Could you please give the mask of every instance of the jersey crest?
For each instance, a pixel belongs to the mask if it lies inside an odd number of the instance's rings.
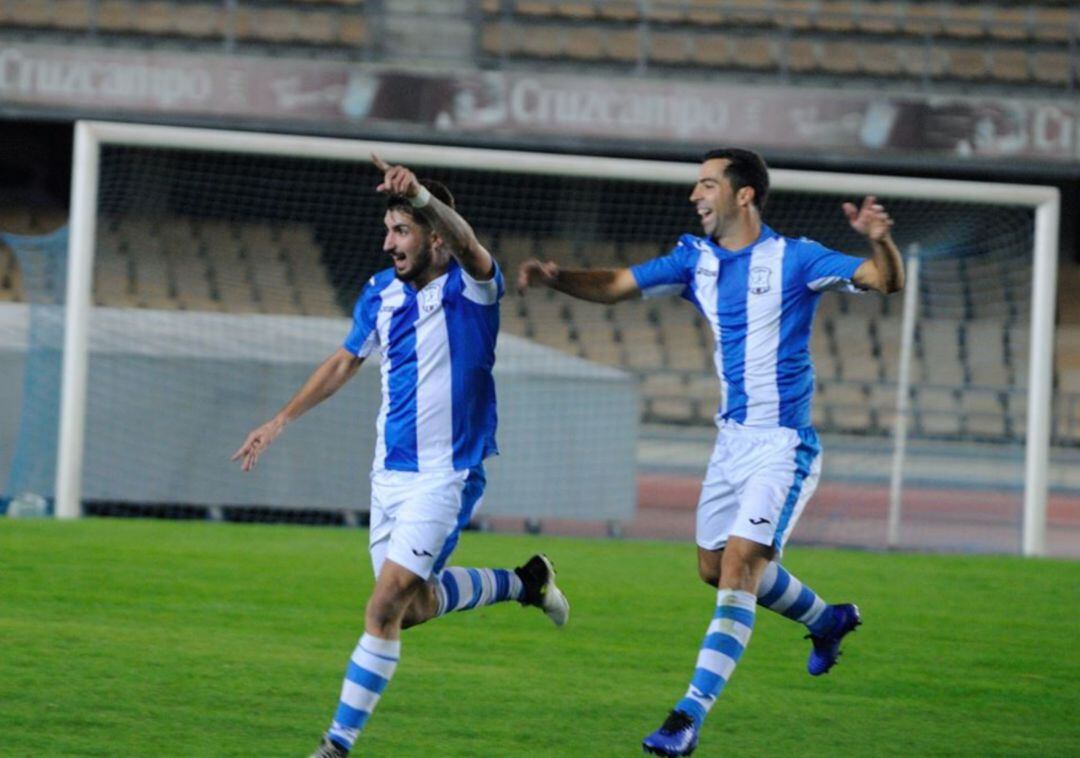
[[[770,268],[758,266],[750,269],[749,274],[749,292],[753,294],[765,294],[771,290],[770,278],[773,271]]]
[[[440,307],[442,296],[442,288],[440,284],[436,284],[423,289],[420,293],[420,304],[421,308],[426,315],[432,313]]]

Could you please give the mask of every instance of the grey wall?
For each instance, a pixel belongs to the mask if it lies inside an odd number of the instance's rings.
[[[343,391],[293,424],[260,460],[255,472],[243,475],[229,457],[249,431],[277,411],[323,358],[336,348],[348,328],[344,320],[330,319],[103,309],[93,310],[83,493],[86,500],[367,510],[379,395],[379,370],[373,359]],[[501,335],[496,370],[502,455],[488,460],[489,484],[481,515],[619,520],[631,517],[635,506],[634,467],[638,419],[637,384],[628,374],[583,361],[508,335]],[[19,323],[26,324],[26,307],[3,305],[0,309],[0,479],[7,490],[21,407],[25,345],[19,343]],[[34,318],[60,319],[63,311],[39,306]],[[37,402],[52,402],[59,394],[37,384]],[[38,438],[32,449],[41,451],[41,431],[31,427],[23,434]],[[50,477],[36,484],[43,495],[53,493]]]

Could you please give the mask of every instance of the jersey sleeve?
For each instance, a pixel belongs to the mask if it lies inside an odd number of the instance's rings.
[[[487,280],[477,280],[470,276],[463,267],[461,271],[462,291],[465,298],[479,305],[493,305],[499,302],[505,293],[505,284],[503,274],[497,262],[492,258],[494,269],[492,277]]]
[[[692,282],[695,263],[699,252],[683,237],[673,250],[667,254],[631,267],[631,272],[644,298],[683,294]]]
[[[381,303],[381,299],[373,277],[364,287],[354,307],[353,318],[353,324],[343,344],[344,349],[361,358],[367,357],[378,343],[378,332],[376,328],[376,321]]]
[[[818,292],[834,290],[853,292],[863,292],[853,282],[853,276],[860,265],[864,262],[863,258],[844,254],[826,247],[814,241],[803,238],[797,242],[801,259],[804,283],[811,290]]]

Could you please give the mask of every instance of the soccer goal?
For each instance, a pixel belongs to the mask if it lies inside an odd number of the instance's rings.
[[[623,266],[658,254],[696,225],[687,199],[698,165],[81,121],[76,128],[55,496],[57,515],[76,518],[97,501],[362,507],[377,398],[377,372],[295,425],[260,465],[258,484],[232,471],[224,460],[251,427],[268,417],[344,334],[353,300],[369,274],[381,267],[382,213],[368,156],[373,151],[447,183],[510,280],[519,261],[536,254],[568,265]],[[824,483],[795,537],[828,543],[1044,552],[1045,541],[1058,212],[1054,188],[774,169],[765,221],[778,230],[858,254],[866,247],[846,226],[838,204],[875,193],[896,219],[896,239],[909,260],[909,290],[896,297],[825,295],[812,341],[819,389],[814,423],[826,434]],[[512,502],[511,513],[537,518],[628,519],[643,471],[662,485],[699,477],[705,462],[681,443],[707,439],[718,392],[712,366],[712,337],[684,302],[644,301],[603,308],[536,290],[504,300],[498,363],[503,456],[492,465],[491,504]],[[494,488],[499,466],[516,490]]]

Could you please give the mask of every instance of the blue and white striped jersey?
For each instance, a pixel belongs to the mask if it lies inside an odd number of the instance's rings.
[[[499,301],[504,293],[504,278],[497,265],[492,280],[476,281],[452,259],[448,271],[418,291],[396,278],[393,269],[382,270],[367,282],[354,308],[354,324],[342,347],[361,358],[378,348],[381,362],[382,403],[377,422],[377,440],[374,468],[417,472],[470,469],[498,451],[495,436],[497,421],[495,387],[492,373],[499,322]]]
[[[718,416],[747,426],[804,428],[810,426],[810,406],[814,389],[814,375],[809,349],[812,321],[821,292],[832,289],[856,290],[851,279],[863,259],[836,252],[808,239],[785,238],[763,224],[758,240],[742,250],[728,251],[710,239],[685,234],[671,253],[631,268],[644,297],[677,293],[693,303],[710,323],[716,339],[715,360],[722,390]]]

